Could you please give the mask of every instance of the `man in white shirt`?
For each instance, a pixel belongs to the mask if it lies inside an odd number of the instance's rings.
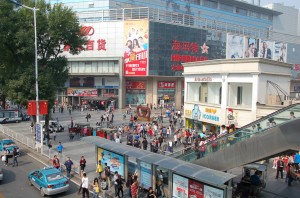
[[[88,176],[87,178],[86,173],[83,173],[82,182],[82,186],[81,184],[82,190],[82,197],[85,198],[85,194],[86,194],[88,198],[89,196],[89,188],[88,190],[89,185]]]

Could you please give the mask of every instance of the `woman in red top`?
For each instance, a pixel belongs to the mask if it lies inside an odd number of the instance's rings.
[[[131,191],[132,198],[137,198],[138,196],[138,189],[139,185],[137,180],[135,180],[133,184],[131,186],[130,185]]]
[[[60,164],[59,160],[55,154],[54,157],[52,161],[53,165],[53,167],[54,167],[58,169],[60,168]]]

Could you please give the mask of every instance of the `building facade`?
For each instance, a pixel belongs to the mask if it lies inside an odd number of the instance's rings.
[[[184,116],[186,119],[186,127],[193,128],[198,131],[201,130],[205,131],[210,130],[216,132],[222,124],[227,126],[233,124],[238,128],[243,126],[282,107],[286,102],[290,87],[290,70],[291,64],[260,58],[251,58],[249,59],[221,60],[215,60],[203,62],[188,63],[184,63],[185,70],[184,74],[186,91],[185,93],[184,112]]]
[[[284,39],[277,40],[271,38],[270,29],[273,17],[282,14],[279,12],[248,3],[233,0],[225,3],[217,0],[183,1],[178,0],[168,1],[133,1],[127,0],[111,1],[107,0],[87,2],[74,0],[76,1],[61,1],[66,5],[76,10],[84,31],[89,40],[83,52],[78,55],[70,56],[66,47],[66,55],[69,61],[70,78],[66,84],[64,91],[58,93],[58,100],[76,105],[91,101],[102,106],[106,100],[115,101],[117,107],[123,108],[127,105],[147,104],[158,105],[162,101],[167,105],[174,105],[178,109],[184,102],[184,83],[182,63],[218,59],[230,59],[260,57],[286,62],[300,59],[293,51],[295,43],[287,43]],[[55,4],[60,1],[50,1]]]

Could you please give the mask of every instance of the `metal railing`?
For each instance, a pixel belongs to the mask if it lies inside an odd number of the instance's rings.
[[[95,22],[114,21],[137,20],[146,19],[152,21],[165,23],[194,28],[207,30],[211,30],[235,34],[239,35],[243,35],[255,38],[267,39],[277,41],[293,43],[300,44],[300,37],[271,31],[271,29],[267,28],[257,28],[234,24],[235,23],[225,22],[204,18],[197,16],[163,10],[145,7],[138,7],[134,8],[110,9],[97,10],[89,11],[78,11],[77,13],[80,22]]]
[[[58,156],[61,163],[61,166],[63,166],[63,162],[64,162],[68,159],[66,158],[68,157],[63,154],[59,154],[53,149],[51,149],[47,146],[45,145],[44,144],[42,149],[38,148],[34,139],[29,137],[26,137],[25,135],[18,133],[11,129],[0,124],[0,132],[1,132],[12,139],[17,143],[17,142],[23,144],[21,145],[25,146],[32,151],[37,153],[41,151],[41,154],[46,157],[46,158],[51,159],[56,155]],[[74,165],[73,166],[72,171],[77,174],[80,174],[79,166],[79,162],[72,159]]]

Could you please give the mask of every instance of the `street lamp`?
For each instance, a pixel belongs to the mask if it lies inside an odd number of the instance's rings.
[[[40,121],[39,116],[40,118],[39,107],[39,100],[38,77],[38,69],[37,46],[37,33],[36,16],[36,11],[38,10],[40,10],[35,7],[29,7],[25,5],[21,4],[18,2],[14,0],[8,0],[11,2],[17,5],[30,10],[33,11],[34,17],[34,31],[35,49],[35,75],[36,93],[36,122],[39,123]]]

